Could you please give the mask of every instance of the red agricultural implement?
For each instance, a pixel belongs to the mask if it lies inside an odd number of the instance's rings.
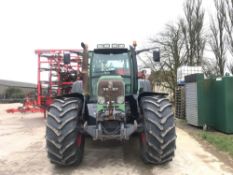
[[[33,99],[31,99],[27,97],[24,100],[23,105],[21,107],[8,109],[6,111],[9,113],[13,113],[18,112],[25,113],[29,112],[33,113],[38,112],[44,112],[44,109],[40,107],[37,105],[37,101]]]
[[[80,79],[81,67],[82,59],[81,54],[82,50],[58,49],[51,49],[49,50],[36,50],[35,52],[38,57],[38,70],[37,93],[37,105],[46,108],[52,103],[54,97],[69,93],[71,89],[73,82]]]
[[[9,109],[6,111],[12,113],[17,112],[44,112],[51,103],[52,103],[55,96],[60,96],[64,94],[68,94],[70,92],[73,82],[80,79],[82,58],[81,54],[82,50],[66,49],[50,49],[48,50],[36,50],[35,52],[37,56],[38,67],[37,70],[37,93],[36,95],[37,99],[30,99],[26,97],[22,107],[14,109]]]

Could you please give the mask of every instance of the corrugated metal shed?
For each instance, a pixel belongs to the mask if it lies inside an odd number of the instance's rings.
[[[188,123],[195,126],[199,126],[198,115],[198,104],[197,87],[197,83],[195,82],[191,82],[193,83],[187,83],[185,86],[186,100],[185,98],[186,104],[186,118]]]
[[[31,92],[36,92],[37,86],[37,85],[32,83],[28,83],[16,81],[4,80],[0,79],[0,99],[4,99],[5,97],[6,90],[11,87],[13,88],[17,88],[22,90],[22,92],[26,95]]]
[[[185,77],[185,93],[186,111],[186,115],[187,123],[188,123],[195,126],[203,126],[203,121],[205,116],[202,115],[206,115],[203,112],[202,107],[204,107],[207,105],[203,105],[202,102],[204,98],[200,94],[201,91],[200,84],[204,84],[199,82],[202,81],[204,81],[204,75],[202,74],[193,74]]]
[[[14,87],[30,88],[36,88],[37,87],[36,84],[30,83],[21,82],[17,81],[5,80],[0,79],[0,84],[1,86]]]

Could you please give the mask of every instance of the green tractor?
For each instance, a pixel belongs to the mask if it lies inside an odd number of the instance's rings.
[[[136,45],[132,46],[128,49],[121,44],[108,44],[100,45],[92,51],[88,51],[86,44],[82,43],[83,50],[82,57],[83,55],[82,80],[74,83],[71,92],[55,99],[48,109],[47,113],[46,140],[48,157],[53,164],[64,166],[73,165],[77,165],[81,163],[84,152],[85,137],[90,136],[95,140],[128,140],[132,134],[137,133],[140,141],[140,154],[143,161],[150,164],[163,164],[173,159],[176,146],[176,138],[174,117],[172,110],[172,106],[166,98],[166,94],[153,92],[152,91],[148,80],[138,78],[137,60],[136,55],[144,50],[136,51]],[[154,50],[153,55],[154,61],[160,61],[160,54],[158,50]],[[69,55],[65,54],[64,59],[69,59]]]

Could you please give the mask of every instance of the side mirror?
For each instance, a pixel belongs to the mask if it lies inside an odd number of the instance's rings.
[[[153,61],[156,62],[160,62],[160,50],[154,50],[153,53]]]
[[[64,64],[70,64],[71,60],[70,55],[70,53],[64,53],[64,57],[63,60]]]

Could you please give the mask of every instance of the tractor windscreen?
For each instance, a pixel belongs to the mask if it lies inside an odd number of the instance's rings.
[[[113,74],[120,75],[130,75],[128,53],[123,53],[119,54],[94,54],[92,70],[92,76],[111,75],[115,75]]]
[[[96,86],[98,79],[102,76],[107,75],[105,76],[112,75],[119,75],[123,77],[125,81],[126,89],[126,93],[128,92],[129,94],[131,86],[130,85],[131,79],[130,61],[130,57],[128,52],[105,52],[107,53],[102,52],[98,53],[99,52],[95,53],[94,53],[92,61],[91,75],[92,83],[92,89],[93,95],[96,95],[96,91],[95,93],[96,87],[94,86]]]

